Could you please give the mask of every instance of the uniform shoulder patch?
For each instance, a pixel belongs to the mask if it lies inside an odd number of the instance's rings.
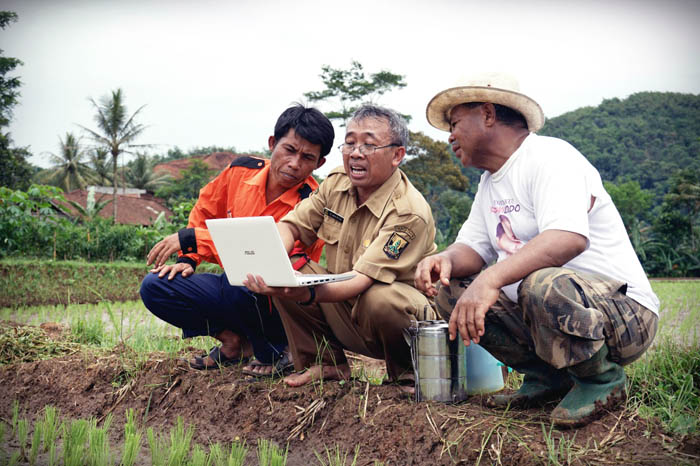
[[[264,160],[256,157],[248,156],[241,156],[231,161],[230,167],[236,167],[238,166],[253,169],[260,169],[264,168],[265,164]]]
[[[309,197],[313,190],[307,183],[304,183],[298,190],[301,199],[305,199]]]
[[[384,246],[383,250],[386,255],[391,259],[398,260],[402,253],[410,243],[409,239],[405,232],[394,231]]]

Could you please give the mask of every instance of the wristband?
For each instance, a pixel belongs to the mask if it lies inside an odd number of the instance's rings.
[[[308,286],[309,292],[310,292],[310,296],[308,300],[303,302],[297,302],[298,306],[299,305],[305,306],[313,304],[314,301],[316,296],[315,287],[313,286]]]

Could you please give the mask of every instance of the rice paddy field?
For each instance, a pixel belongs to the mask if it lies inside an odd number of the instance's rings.
[[[626,368],[629,397],[625,405],[583,428],[571,431],[554,430],[547,419],[553,405],[521,411],[494,411],[484,406],[484,397],[474,396],[459,404],[416,402],[398,387],[386,382],[382,362],[349,354],[354,377],[342,383],[327,381],[299,388],[288,388],[279,380],[249,380],[236,367],[204,372],[189,370],[185,359],[204,353],[215,343],[211,338],[180,339],[179,331],[151,315],[139,300],[49,304],[0,308],[0,464],[137,464],[152,465],[315,464],[326,465],[435,464],[700,464],[700,280],[655,280],[651,283],[661,302],[659,333],[652,348],[639,360]],[[522,378],[513,372],[506,378],[506,389],[517,389]]]

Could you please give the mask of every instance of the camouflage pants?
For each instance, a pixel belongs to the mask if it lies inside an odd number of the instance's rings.
[[[558,369],[569,367],[589,359],[607,343],[611,360],[622,365],[628,364],[639,358],[652,342],[657,330],[658,318],[656,314],[625,295],[626,284],[601,275],[578,272],[564,268],[545,268],[532,273],[521,282],[518,289],[518,303],[514,303],[501,292],[499,299],[487,312],[485,318],[485,334],[481,340],[481,346],[488,350],[498,359],[512,367],[517,367],[523,352],[535,353],[542,360]],[[459,298],[476,276],[468,278],[451,280],[449,286],[440,287],[436,302],[439,315],[447,321]],[[506,341],[493,335],[507,335]]]

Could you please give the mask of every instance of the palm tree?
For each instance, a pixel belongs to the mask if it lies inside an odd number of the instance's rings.
[[[142,153],[137,153],[136,159],[129,163],[129,166],[125,174],[126,179],[130,186],[141,189],[145,189],[153,192],[172,180],[171,176],[168,172],[160,173],[153,172],[153,164],[147,155]]]
[[[132,143],[147,127],[135,122],[135,118],[145,106],[141,106],[131,116],[127,116],[127,109],[124,103],[121,88],[111,92],[111,96],[104,96],[98,104],[93,98],[89,99],[96,110],[95,120],[98,127],[97,131],[80,126],[88,132],[93,140],[100,146],[104,148],[110,153],[112,158],[113,189],[113,216],[115,223],[117,216],[117,178],[118,156],[123,153],[132,153],[127,149],[138,147],[145,147],[149,145],[137,145]]]
[[[97,147],[92,149],[89,153],[90,164],[97,174],[98,182],[101,186],[105,186],[107,182],[112,182],[112,177],[110,173],[109,160],[108,162],[109,152],[103,147]]]
[[[95,198],[95,187],[91,185],[88,189],[87,199],[85,207],[73,200],[67,200],[73,206],[84,221],[89,222],[93,220],[106,205],[113,201],[111,199],[96,201]]]
[[[84,189],[89,182],[93,181],[95,177],[88,165],[81,161],[85,156],[85,152],[80,146],[80,140],[71,133],[66,133],[65,140],[59,138],[60,144],[60,154],[49,153],[50,157],[54,165],[53,169],[48,170],[38,176],[38,181],[60,187],[66,192],[76,189]]]

